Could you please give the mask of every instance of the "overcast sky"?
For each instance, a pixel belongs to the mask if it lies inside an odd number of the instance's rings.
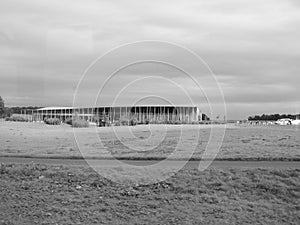
[[[174,43],[193,51],[204,60],[215,75],[224,94],[228,119],[242,119],[254,114],[271,113],[299,113],[300,65],[300,1],[296,0],[246,0],[234,0],[148,1],[138,0],[100,1],[53,0],[49,1],[38,0],[0,1],[0,94],[5,100],[7,106],[68,106],[72,105],[75,89],[83,73],[95,59],[114,48],[127,43],[145,40],[153,40]],[[120,104],[127,104],[132,97],[156,96],[173,101],[186,102],[182,89],[183,87],[198,105],[203,99],[203,93],[193,85],[189,78],[175,69],[165,65],[150,64],[144,65],[134,65],[121,71],[107,86],[100,102],[107,105],[118,93],[122,96]],[[108,75],[105,71],[95,69],[94,73],[101,82],[87,82],[81,89],[81,93],[93,93],[92,89],[98,90]],[[219,101],[214,102],[215,85],[205,78],[206,72],[200,71],[201,83],[208,91],[204,94],[211,98],[210,104],[219,105]],[[166,50],[161,55],[173,57],[190,68],[196,68],[196,63],[175,51],[162,49]],[[145,45],[135,51],[128,49],[128,55],[141,55],[151,51],[158,55],[160,49]],[[110,64],[115,63],[114,56],[119,57],[116,52],[110,59]],[[130,87],[120,93],[126,84]],[[221,110],[217,114],[224,114]],[[194,69],[195,74],[199,71]]]

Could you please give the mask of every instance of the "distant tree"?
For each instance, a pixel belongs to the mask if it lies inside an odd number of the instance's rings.
[[[254,120],[260,120],[260,116],[259,115],[255,115],[253,119]]]
[[[210,121],[210,119],[207,115],[203,113],[202,116],[202,120],[205,121]]]
[[[7,107],[5,107],[5,111],[4,116],[6,117],[10,117],[12,115],[12,111],[11,108]]]
[[[275,116],[274,114],[272,120],[276,120],[280,119],[280,115],[279,114],[275,114]]]
[[[275,121],[279,119],[285,118],[296,119],[297,115],[285,114],[276,114],[266,115],[264,114],[260,116],[259,115],[251,116],[248,117],[248,120],[251,121],[251,120],[258,121],[260,120],[265,121]]]
[[[0,97],[0,117],[2,118],[4,116],[5,112],[5,104],[3,103],[5,103],[1,96]]]

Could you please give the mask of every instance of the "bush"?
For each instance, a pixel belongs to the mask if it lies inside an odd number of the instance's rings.
[[[89,127],[89,123],[90,122],[79,119],[76,119],[72,120],[72,127],[78,128],[85,127]]]
[[[57,125],[61,124],[61,121],[57,118],[47,118],[43,121],[47,124],[50,125]]]
[[[72,125],[72,119],[66,119],[64,122],[67,124]]]
[[[24,117],[13,115],[13,116],[5,118],[6,121],[23,122],[28,122],[28,119],[25,119]]]
[[[137,125],[137,120],[135,119],[130,119],[129,124],[129,126],[133,126]]]
[[[120,123],[122,126],[127,126],[129,122],[127,121],[129,120],[121,120]]]
[[[89,122],[81,119],[77,117],[77,118],[70,119],[72,118],[67,119],[64,121],[65,123],[77,128],[78,126],[78,128],[83,127],[89,127]]]
[[[209,121],[205,120],[207,121],[199,121],[199,124],[206,124],[204,125],[212,124],[211,121]]]
[[[116,121],[112,124],[115,126],[121,126],[121,122],[120,121]]]

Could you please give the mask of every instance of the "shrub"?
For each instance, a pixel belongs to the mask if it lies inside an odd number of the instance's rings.
[[[57,118],[47,118],[43,121],[47,124],[50,125],[58,125],[62,122]]]
[[[173,124],[175,123],[171,120],[167,121],[166,120],[165,124]]]
[[[129,122],[128,120],[121,120],[120,122],[121,126],[127,126]]]
[[[70,117],[68,120],[67,118],[64,122],[67,124],[72,125],[72,119]]]
[[[206,121],[208,120],[204,121],[199,121],[199,124],[205,124],[206,125],[211,124],[211,121]]]
[[[132,126],[138,125],[137,124],[137,120],[135,119],[130,119],[129,121],[129,125]]]
[[[116,121],[112,124],[115,126],[121,126],[121,122],[120,121]]]
[[[89,122],[81,119],[78,117],[74,117],[76,118],[71,119],[73,118],[66,119],[64,122],[67,124],[72,125],[70,126],[78,128],[83,127],[89,127]]]
[[[72,121],[72,127],[78,128],[85,127],[89,127],[89,122],[84,120],[79,119],[75,119],[73,120]]]
[[[6,121],[23,122],[28,122],[28,119],[26,119],[23,117],[15,115],[13,115],[13,116],[5,118]]]
[[[105,127],[106,126],[106,122],[102,120],[100,120],[98,124],[99,124],[100,127]]]

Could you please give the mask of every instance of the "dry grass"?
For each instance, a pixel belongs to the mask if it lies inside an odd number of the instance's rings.
[[[192,169],[184,169],[174,176],[162,182],[150,185],[121,185],[101,177],[91,170],[86,168],[70,168],[59,166],[31,165],[1,165],[0,174],[0,194],[1,198],[0,207],[0,223],[5,224],[122,224],[255,224],[299,224],[300,170],[254,169],[230,169],[222,170],[212,169],[202,172]]]
[[[175,158],[190,158],[190,153],[195,149],[193,157],[198,159],[203,154],[209,138],[211,126],[219,127],[217,125],[184,125],[181,132],[181,125],[151,125],[151,131],[148,126],[120,127],[107,127],[97,128],[93,127],[82,129],[75,129],[76,135],[80,143],[80,152],[76,144],[72,127],[67,125],[55,126],[48,126],[44,124],[36,123],[32,123],[2,122],[0,126],[0,155],[17,155],[59,157],[81,157],[81,154],[90,157],[107,157],[112,155],[116,157],[131,158],[161,158],[166,157],[173,153]],[[217,158],[222,159],[275,159],[300,160],[300,129],[296,126],[243,127],[230,125],[227,129],[224,140]],[[178,144],[181,134],[183,141],[175,153],[174,150]]]

